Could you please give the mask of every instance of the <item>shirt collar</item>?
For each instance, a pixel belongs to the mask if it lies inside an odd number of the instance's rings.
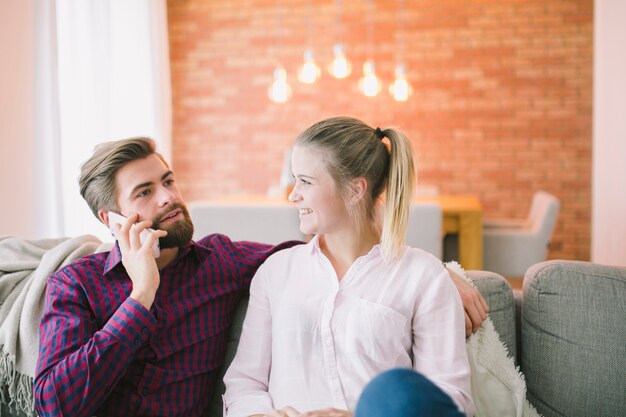
[[[106,274],[114,268],[117,264],[121,263],[121,254],[118,243],[116,240],[113,246],[106,259],[104,267],[104,274]]]
[[[319,236],[314,234],[313,238],[306,244],[309,246],[309,250],[311,254],[319,253],[320,255],[322,252],[319,243]],[[372,248],[363,258],[370,259],[374,259],[377,257],[382,256],[382,249],[380,244],[375,244]]]
[[[322,253],[319,244],[319,236],[315,234],[307,244],[309,248],[310,253],[313,254],[318,253]]]
[[[181,248],[177,259],[188,255],[191,251],[200,261],[205,256],[209,254],[212,250],[206,246],[190,240],[188,244]],[[122,262],[120,247],[117,241],[116,241],[108,255],[106,261],[105,260],[104,274],[106,274]]]

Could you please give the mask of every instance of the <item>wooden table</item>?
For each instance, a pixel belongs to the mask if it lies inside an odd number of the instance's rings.
[[[483,215],[481,203],[478,197],[472,196],[450,195],[437,195],[435,196],[419,196],[415,197],[414,201],[429,201],[436,202],[441,205],[443,216],[443,234],[458,234],[459,256],[459,262],[464,269],[469,270],[475,269],[479,270],[483,268],[483,239],[482,235],[483,227]]]
[[[483,241],[482,234],[483,226],[482,221],[483,215],[480,200],[475,196],[449,195],[435,195],[433,196],[418,196],[414,198],[414,202],[436,202],[441,206],[443,215],[442,228],[443,235],[450,234],[458,234],[458,241],[459,261],[462,267],[467,270],[482,269],[483,265]],[[211,202],[221,204],[246,204],[269,205],[279,205],[290,204],[284,198],[260,196],[230,196]]]

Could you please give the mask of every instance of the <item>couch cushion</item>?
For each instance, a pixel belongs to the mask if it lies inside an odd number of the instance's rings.
[[[222,416],[223,408],[222,396],[225,391],[225,387],[223,379],[225,373],[235,356],[242,331],[243,323],[247,309],[250,295],[246,294],[239,303],[236,309],[235,314],[228,338],[225,356],[225,360],[215,385],[213,396],[210,402],[207,410],[204,414],[204,417],[217,417]]]
[[[565,261],[549,261],[536,264],[527,271],[524,282],[524,297],[522,313],[522,340],[521,367],[526,376],[529,400],[544,417],[557,416],[626,416],[626,268],[604,266],[585,262]]]

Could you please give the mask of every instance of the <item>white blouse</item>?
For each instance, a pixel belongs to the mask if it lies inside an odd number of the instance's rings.
[[[259,269],[251,284],[249,305],[236,355],[224,378],[226,388],[224,403],[228,417],[245,417],[255,414],[262,414],[289,405],[301,412],[330,407],[354,411],[359,396],[366,384],[380,372],[396,367],[411,367],[426,376],[452,398],[461,411],[471,416],[473,412],[470,383],[470,370],[465,346],[464,313],[459,295],[442,263],[428,252],[408,247],[399,259],[385,263],[379,245],[374,246],[368,254],[357,259],[340,281],[329,261],[321,251],[316,236],[307,245],[301,245],[273,254]]]

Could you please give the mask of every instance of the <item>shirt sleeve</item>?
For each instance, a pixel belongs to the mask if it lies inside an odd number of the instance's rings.
[[[34,386],[36,408],[40,415],[70,416],[75,417],[92,416],[123,375],[138,349],[144,344],[156,327],[156,320],[153,315],[136,301],[129,297],[118,308],[104,326],[100,326],[96,323],[85,294],[72,278],[61,271],[52,275],[48,281],[44,311],[40,325],[40,344]]]
[[[288,241],[275,245],[246,241],[241,241],[233,242],[229,240],[234,258],[239,271],[242,288],[248,289],[255,274],[260,265],[262,265],[269,256],[278,251],[303,243],[299,241]]]
[[[436,270],[423,287],[419,302],[417,303],[412,327],[413,335],[413,346],[414,368],[428,378],[447,394],[464,413],[469,416],[473,415],[474,410],[471,395],[470,369],[465,344],[464,312],[458,292],[445,269],[441,267]]]
[[[224,381],[226,389],[224,396],[224,404],[226,411],[226,417],[245,417],[256,414],[270,414],[273,409],[273,403],[268,391],[271,362],[272,326],[271,312],[268,295],[264,266],[259,269],[252,282],[250,290],[250,299],[236,355],[224,377]]]

